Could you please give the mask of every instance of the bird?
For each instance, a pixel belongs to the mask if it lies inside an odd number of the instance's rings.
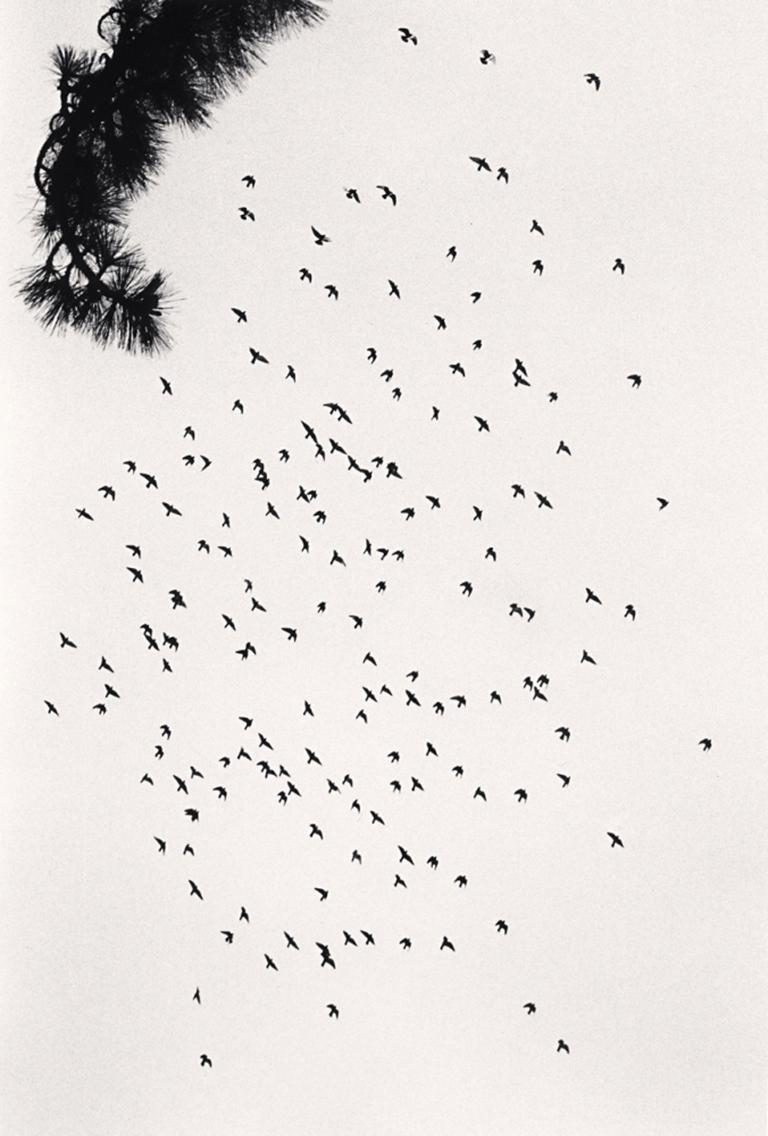
[[[709,751],[712,747],[712,741],[709,737],[704,737],[698,743],[705,752]]]
[[[199,1004],[201,1004],[201,999],[200,988],[196,987],[195,991],[191,999]]]
[[[585,602],[595,602],[598,604],[602,604],[601,600],[591,588],[586,587],[586,597]]]
[[[631,374],[626,376],[627,380],[631,383],[633,388],[636,389],[640,387],[642,380],[640,374]]]
[[[254,188],[256,183],[255,182],[255,178],[252,174],[247,174],[240,179],[249,188]]]
[[[630,617],[634,623],[636,617],[636,610],[632,604],[628,604],[625,607],[624,618]]]
[[[409,42],[416,46],[418,42],[417,37],[406,27],[400,27],[398,30],[402,42],[407,43]]]
[[[495,926],[498,933],[508,934],[508,925],[505,920],[501,919],[496,921]]]
[[[73,649],[77,649],[77,644],[73,641],[65,634],[63,632],[59,632],[60,638],[60,648],[68,647]]]
[[[612,271],[619,271],[622,276],[625,274],[625,264],[621,258],[616,258],[612,267]]]
[[[614,833],[609,831],[607,834],[611,841],[611,848],[618,846],[623,848],[624,846],[622,840],[620,836]]]
[[[485,157],[470,156],[469,160],[474,163],[478,172],[483,171],[491,172],[491,168]]]
[[[536,1007],[535,1003],[531,1002],[526,1002],[523,1006],[529,1016],[536,1012]]]
[[[662,497],[657,497],[656,499],[659,503],[659,512],[665,508],[669,505],[669,501]]]
[[[397,203],[397,196],[387,185],[378,185],[375,187],[381,191],[383,200],[390,200],[395,207]]]
[[[489,62],[491,63],[495,63],[496,59],[495,55],[487,49],[482,49],[480,56],[480,63],[486,66]]]
[[[212,1067],[212,1061],[207,1054],[204,1053],[200,1055],[200,1061],[201,1067],[206,1067],[204,1066]]]
[[[601,82],[600,77],[596,74],[592,72],[586,73],[584,75],[588,85],[592,84],[597,92],[600,88]]]
[[[356,189],[352,187],[353,188],[345,188],[345,194],[346,198],[350,200],[354,200],[355,202],[360,203],[360,198],[358,193]]]
[[[533,270],[534,274],[542,275],[544,268],[543,263],[540,259],[536,259],[532,262]]]
[[[582,650],[582,655],[580,661],[582,663],[588,663],[596,666],[596,661],[586,650]]]
[[[329,1003],[326,1008],[328,1009],[329,1013],[329,1018],[339,1018],[339,1011],[337,1006],[333,1003]]]
[[[562,773],[557,773],[556,776],[561,780],[563,788],[567,787],[571,780],[570,776]]]
[[[400,290],[396,282],[395,283],[392,279],[388,279],[389,291],[389,295],[399,299],[401,298]]]
[[[245,206],[239,206],[240,220],[249,220],[253,222],[255,221],[255,214]]]
[[[544,235],[544,231],[539,222],[535,219],[533,219],[531,224],[530,233],[539,233],[540,235]]]
[[[315,887],[314,889],[318,894],[320,898],[320,902],[327,900],[329,894],[328,890],[321,887]]]
[[[559,1039],[557,1043],[557,1048],[556,1052],[564,1051],[564,1052],[569,1054],[570,1050],[568,1045],[563,1039]]]
[[[188,882],[190,886],[191,890],[190,894],[192,897],[196,897],[203,901],[203,897],[204,898],[197,884],[193,880],[189,879]]]
[[[314,243],[320,246],[330,242],[330,238],[326,235],[322,233],[312,225],[311,229],[314,239]]]
[[[52,714],[56,716],[60,716],[58,710],[54,703],[47,699],[44,699],[44,703],[47,709],[48,715]]]
[[[236,315],[238,323],[247,322],[247,314],[244,310],[233,307],[230,310]]]
[[[455,947],[448,937],[444,935],[439,949],[441,951],[446,948],[449,949],[453,952],[455,952]]]

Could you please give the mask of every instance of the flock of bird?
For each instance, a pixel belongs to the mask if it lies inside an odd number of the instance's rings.
[[[322,799],[342,803],[357,835],[348,861],[364,871],[367,842],[375,838],[389,845],[392,861],[391,888],[406,891],[420,869],[435,874],[444,864],[438,849],[410,850],[391,818],[381,796],[426,795],[429,780],[441,774],[460,783],[469,769],[457,758],[445,769],[437,746],[425,736],[423,759],[432,761],[428,775],[402,758],[397,746],[385,754],[391,773],[370,800],[349,770],[335,768],[313,743],[299,752],[286,752],[249,713],[238,716],[242,733],[232,755],[182,769],[180,756],[172,752],[173,727],[163,722],[154,749],[155,767],[142,772],[139,782],[148,791],[163,794],[188,820],[190,837],[175,851],[164,834],[147,833],[162,858],[176,851],[182,864],[196,863],[193,832],[204,824],[209,800],[222,805],[240,789],[231,772],[248,764],[259,772],[278,809],[308,808],[305,838],[320,845],[326,834],[312,812]],[[304,521],[292,537],[296,558],[320,583],[328,566],[353,573],[363,563],[392,566],[407,563],[410,522],[443,508],[441,496],[414,485],[412,499],[399,510],[403,527],[398,548],[365,538],[354,551],[333,547],[321,570],[313,567],[323,542],[307,534],[333,524],[333,500],[323,500],[319,491],[297,481],[288,493],[272,467],[298,465],[289,447],[277,441],[272,459],[253,458],[250,469],[265,503],[264,517],[278,524],[300,507]],[[308,392],[306,417],[296,423],[305,461],[329,463],[375,487],[393,480],[410,482],[399,461],[382,453],[362,455],[355,444],[354,412],[332,399],[317,404]],[[426,694],[419,667],[381,681],[377,645],[365,642],[359,650],[361,704],[350,707],[350,721],[366,727],[371,713],[385,714],[389,704],[438,717],[477,706],[477,695],[458,692]],[[282,614],[276,616],[256,593],[254,581],[232,569],[230,610],[219,612],[221,639],[216,646],[249,666],[261,652],[254,641],[284,637],[286,648],[301,653],[302,621]],[[376,930],[339,928],[337,942],[299,942],[296,933],[281,928],[274,933],[281,945],[263,953],[265,971],[279,972],[298,951],[315,952],[321,971],[343,969],[338,948],[374,947],[384,937],[401,949],[456,953],[462,945],[453,932],[441,929],[424,945],[407,934]],[[147,469],[133,456],[120,459],[121,470],[94,489],[102,501],[75,507],[76,519],[98,525],[99,509],[112,509],[120,496],[139,491],[147,506],[162,510],[169,524],[195,510],[193,495],[177,503],[165,498],[162,473]],[[173,673],[184,653],[177,623],[168,629],[144,621],[133,630],[160,673]],[[195,549],[199,555],[239,565],[233,516],[222,509],[218,537],[200,536]],[[104,717],[121,698],[119,678],[100,648],[93,648],[96,664],[94,714]],[[155,575],[146,569],[145,549],[131,533],[125,536],[127,585],[152,589]],[[204,473],[216,462],[216,454],[198,452],[196,427],[184,425],[178,459],[186,469]],[[537,510],[555,511],[557,504],[543,488],[514,483],[509,486],[510,502],[533,502]],[[519,687],[534,703],[551,704],[548,673],[519,675]],[[212,928],[224,948],[232,946],[250,924],[250,913],[243,904],[229,926]],[[365,611],[336,612],[322,599],[316,604],[316,616],[348,620],[351,633],[366,633]],[[206,903],[205,873],[179,869],[179,880],[195,903]],[[509,601],[507,617],[527,625],[537,618],[537,608],[519,597]],[[511,388],[537,388],[525,362],[517,357],[509,367]],[[309,223],[306,232],[308,254],[315,248],[317,260],[334,237]],[[470,154],[478,174],[495,174],[495,181],[509,182],[508,168]],[[471,602],[476,586],[469,572],[454,584],[456,603]],[[183,588],[167,588],[169,616],[189,608]],[[382,181],[374,187],[383,202],[396,211],[399,191]],[[246,344],[251,367],[272,367],[266,350]],[[391,366],[379,372],[396,402],[404,395]],[[81,650],[76,631],[60,631],[59,646],[62,653]],[[382,366],[377,347],[360,343],[360,360],[369,367]],[[604,606],[596,589],[585,584],[579,601],[591,610]],[[485,706],[504,707],[508,691],[494,688],[481,694]],[[622,835],[607,826],[600,835],[608,851],[625,847]],[[473,781],[468,797],[482,809],[490,791],[479,781]],[[343,442],[309,418],[323,411],[342,433]],[[298,286],[313,285],[318,267],[297,266]],[[309,881],[306,892],[326,904],[332,887]],[[510,925],[502,912],[488,928],[490,934],[507,936]],[[494,426],[488,415],[473,414],[477,434],[490,434]],[[517,807],[528,806],[529,792],[524,784],[509,789]],[[470,886],[466,872],[450,870],[449,878],[459,892]],[[547,726],[565,746],[571,741],[570,725]],[[586,647],[572,662],[590,668],[599,662]],[[624,602],[621,619],[633,624],[639,615],[632,600]],[[405,303],[399,282],[387,279],[387,297]],[[310,728],[316,711],[306,698],[298,715]],[[249,327],[246,307],[231,306],[236,326]],[[533,241],[545,240],[545,225],[533,218],[529,227]],[[323,1009],[332,1020],[343,1016],[340,1001],[329,1000]],[[559,791],[568,791],[573,773],[556,768]],[[537,1013],[535,991],[519,1007],[526,1017]],[[361,191],[348,185],[342,191],[353,207],[361,203]],[[419,39],[406,27],[398,29],[402,42],[416,48]],[[481,558],[494,565],[499,555],[493,542],[487,544]],[[466,378],[466,365],[459,359],[449,363],[450,374]],[[161,375],[160,397],[173,398],[173,382]],[[440,312],[431,314],[437,333],[445,332],[448,318]],[[556,1053],[571,1053],[568,1042],[553,1035],[552,1046]],[[573,456],[567,441],[561,439],[554,454],[560,459]],[[57,717],[68,710],[45,698],[46,713]],[[301,385],[295,366],[287,362],[284,380]],[[475,504],[469,524],[483,523],[485,509]],[[388,582],[382,575],[372,587],[376,595],[386,594]],[[331,300],[339,301],[339,288],[329,282],[322,286]],[[189,996],[195,1004],[203,1005],[204,981]],[[641,374],[626,375],[632,391],[641,388]],[[230,412],[245,415],[245,399],[236,398]],[[256,188],[256,177],[249,172],[241,180],[247,190]],[[457,244],[444,252],[449,265],[460,255]],[[206,1051],[198,1056],[201,1067],[213,1067],[213,1058]],[[534,275],[543,274],[544,262],[538,255],[532,262]],[[597,92],[600,77],[590,71],[584,78]],[[481,65],[495,64],[495,54],[483,49]],[[481,302],[484,293],[477,289],[467,297],[473,306]],[[242,220],[256,220],[250,207],[239,207]],[[441,409],[433,404],[428,421],[439,422]],[[624,275],[625,263],[617,256],[612,269]],[[558,402],[558,391],[544,391],[548,403]],[[668,508],[669,499],[657,495],[659,511]],[[474,338],[471,351],[482,351],[483,340]],[[713,741],[704,736],[698,744],[709,751]],[[250,629],[254,618],[262,620],[258,634]]]

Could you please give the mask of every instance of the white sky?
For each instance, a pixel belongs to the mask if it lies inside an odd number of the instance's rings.
[[[244,91],[218,108],[212,130],[174,139],[161,181],[135,208],[133,234],[178,290],[173,350],[157,361],[100,351],[74,335],[50,339],[6,287],[3,293],[5,681],[2,1131],[12,1136],[455,1134],[542,1136],[754,1136],[765,1131],[765,525],[765,16],[758,4],[546,2],[409,3],[335,0],[324,25],[278,45]],[[31,261],[32,165],[57,99],[45,58],[57,41],[92,47],[101,3],[39,0],[4,18],[4,280]],[[299,420],[344,443],[366,466],[376,453],[398,462],[404,478],[361,483],[338,455],[316,463]],[[217,764],[244,744],[254,756],[260,728],[303,792],[283,811],[253,763]],[[145,620],[181,640],[167,676],[138,631]],[[361,802],[387,819],[374,829],[324,786],[350,772]],[[171,778],[193,764],[206,774],[190,788],[202,822],[190,825]],[[400,842],[415,856],[406,891],[392,887]],[[125,543],[141,544],[145,585],[130,584]],[[407,553],[403,563],[361,557],[364,539]],[[148,491],[121,466],[129,457],[158,476],[160,492]],[[508,187],[471,167],[469,153],[509,168]],[[532,704],[522,677],[549,674],[548,703]],[[341,929],[374,931],[376,948],[343,948]],[[107,677],[122,695],[101,719],[92,710]],[[325,527],[296,498],[298,484],[317,489]],[[363,684],[392,687],[359,723]],[[405,673],[414,667],[423,709],[404,709]],[[435,718],[428,706],[459,692],[470,704]],[[514,357],[525,359],[533,387],[512,389]],[[338,970],[320,969],[315,940],[331,943]],[[512,600],[537,609],[531,625],[506,616]],[[335,399],[354,424],[333,424],[322,404]],[[153,757],[161,722],[173,726],[162,762]],[[266,493],[251,479],[259,455],[273,480]],[[209,471],[182,465],[187,451],[213,458]],[[245,665],[233,653],[249,638],[259,654]],[[269,611],[250,613],[243,577]],[[189,606],[173,613],[166,593],[176,586]],[[322,250],[311,243],[310,224],[332,236]],[[305,767],[305,745],[322,756],[323,770]],[[250,367],[248,346],[262,350],[271,365]],[[184,516],[165,520],[159,500],[175,502]],[[554,511],[535,509],[533,490],[549,494]],[[399,42],[402,23],[418,34],[418,48]],[[379,198],[377,182],[396,190],[397,208]],[[188,897],[188,876],[203,888],[204,904]],[[297,936],[300,954],[285,950],[283,928]],[[59,650],[59,630],[74,638],[78,651]],[[249,324],[237,326],[229,306],[246,307]],[[626,848],[610,850],[607,829],[621,833]],[[311,820],[324,829],[324,843],[306,838]],[[587,584],[603,605],[583,604]],[[585,647],[599,666],[578,665]]]

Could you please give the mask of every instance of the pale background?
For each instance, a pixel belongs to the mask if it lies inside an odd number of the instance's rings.
[[[178,289],[174,351],[156,361],[99,351],[74,335],[51,339],[14,297],[9,282],[31,258],[32,165],[56,99],[45,58],[57,41],[94,47],[98,2],[39,0],[5,7],[3,59],[3,533],[4,639],[2,1132],[14,1136],[106,1136],[513,1133],[523,1136],[754,1136],[765,1131],[765,853],[766,399],[765,12],[759,3],[382,3],[336,0],[324,25],[278,45],[244,91],[218,108],[210,132],[173,139],[162,180],[136,207],[133,233]],[[246,743],[236,715],[252,714],[305,794],[282,812],[253,765],[216,763]],[[398,460],[405,479],[362,486],[337,457],[320,466],[302,437],[301,417],[360,455]],[[323,773],[351,771],[361,800],[388,820],[376,831],[324,791]],[[144,620],[181,638],[173,675],[161,675],[137,628]],[[194,789],[203,821],[190,827],[170,778],[193,763],[207,773]],[[354,721],[363,682],[395,689],[393,705],[370,705],[370,726]],[[297,483],[317,488],[330,519],[323,530],[295,498]],[[400,840],[418,860],[406,892],[391,887]],[[360,559],[364,537],[407,553],[402,565]],[[510,482],[549,493],[553,513],[511,501]],[[104,653],[122,699],[97,719]],[[158,476],[162,492],[151,495],[120,466],[129,457]],[[549,704],[530,704],[521,677],[550,673]],[[510,187],[474,172],[469,153],[509,167]],[[125,543],[143,546],[144,589],[128,580]],[[404,673],[415,666],[424,710],[403,709]],[[374,930],[377,948],[342,948],[341,928]],[[427,704],[462,691],[470,707],[435,719]],[[331,426],[321,403],[335,398],[349,410],[355,426]],[[233,545],[233,560],[198,555],[197,538]],[[264,458],[274,484],[263,494],[249,472],[253,456]],[[527,362],[533,389],[511,391],[513,357]],[[505,616],[512,599],[538,609],[530,627]],[[314,940],[332,943],[338,971],[320,970]],[[405,393],[398,405],[377,373],[391,364]],[[246,575],[269,613],[251,615],[241,585]],[[162,721],[175,730],[162,763],[152,755]],[[189,449],[215,459],[206,474],[180,464]],[[232,652],[249,637],[260,651],[246,666]],[[171,613],[166,591],[182,589],[189,610]],[[377,181],[397,190],[397,209],[378,199]],[[305,744],[324,758],[323,771],[304,767]],[[311,223],[333,237],[322,251],[310,242]],[[185,516],[165,521],[159,498],[176,502]],[[270,367],[248,365],[249,344],[268,355]],[[284,951],[283,927],[300,939],[301,954]],[[422,799],[407,792],[411,771],[428,787]],[[399,24],[419,35],[419,48],[399,43]],[[187,897],[188,875],[203,887],[204,905]],[[312,819],[325,829],[323,845],[305,838]],[[299,558],[297,532],[310,536],[313,556]],[[79,643],[78,652],[59,651],[59,629]],[[400,282],[402,303],[387,299],[386,277]],[[236,326],[229,305],[248,308],[248,327]],[[236,616],[238,636],[222,631],[221,611]],[[491,436],[475,433],[473,413],[491,420]],[[609,850],[606,829],[623,834],[625,850]],[[603,607],[582,603],[586,584],[602,595]],[[386,783],[398,772],[407,789],[394,799]],[[467,381],[447,375],[453,359],[468,366]],[[316,271],[311,289],[296,278],[302,263]],[[458,945],[455,956],[436,950],[444,932]],[[581,77],[593,69],[604,81],[597,95]],[[231,789],[224,805],[208,790],[221,780]],[[566,722],[574,734],[567,748],[552,733]],[[95,492],[106,481],[118,490],[114,505]],[[236,217],[243,202],[258,214],[254,226]],[[353,633],[347,612],[365,614],[366,628]],[[281,625],[299,627],[299,644],[286,644]],[[173,381],[173,399],[160,396],[159,373]],[[380,660],[377,672],[359,664],[367,648]],[[481,48],[496,52],[496,67],[478,65]],[[406,526],[398,510],[413,502],[418,518]],[[341,289],[337,305],[320,290],[330,280]],[[428,876],[423,859],[435,851],[442,867]],[[503,691],[504,708],[487,706],[490,688]],[[381,367],[365,363],[367,345],[378,346]],[[637,624],[621,619],[625,602],[637,605]],[[430,514],[423,496],[433,491],[444,507]],[[328,568],[335,547],[350,566]],[[600,666],[577,665],[585,646]],[[438,338],[432,312],[450,323]],[[547,237],[528,235],[535,215]],[[265,950],[282,969],[264,972]],[[428,737],[441,758],[423,758]]]

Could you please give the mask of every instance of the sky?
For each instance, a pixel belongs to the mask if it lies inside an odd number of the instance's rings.
[[[3,63],[3,499],[2,1056],[0,1128],[10,1136],[433,1135],[608,1136],[757,1136],[765,1131],[765,1051],[766,399],[765,14],[757,4],[500,2],[334,0],[322,25],[275,44],[243,90],[220,105],[208,131],[171,134],[163,175],[133,209],[130,233],[173,281],[172,350],[154,359],[98,348],[74,334],[49,336],[17,299],[11,282],[34,259],[32,167],[56,101],[47,56],[57,42],[95,48],[100,3],[42,0],[7,14]],[[401,481],[378,470],[366,485],[337,454],[317,462],[301,421],[360,457],[398,462]],[[265,754],[289,770],[303,794],[283,809],[254,764]],[[168,675],[144,643],[142,622],[180,639]],[[202,819],[191,825],[172,775],[185,776]],[[404,889],[392,887],[400,842],[415,858]],[[548,701],[532,703],[523,676],[549,674]],[[140,544],[145,584],[130,582],[128,543]],[[509,170],[509,185],[473,168],[469,154]],[[159,479],[157,494],[122,465],[129,458]],[[320,967],[316,941],[331,944],[337,970]],[[524,359],[532,387],[513,386],[514,359]],[[98,717],[105,677],[121,695]],[[507,615],[513,601],[537,611],[531,623]],[[266,463],[270,488],[253,482],[253,459]],[[347,408],[352,425],[328,417],[327,401]],[[318,490],[317,507],[296,500],[298,485]],[[234,651],[249,639],[258,656],[242,663]],[[267,612],[251,612],[244,579]],[[183,515],[165,518],[159,500],[174,502]],[[349,772],[356,788],[327,794]],[[255,756],[259,730],[275,749]],[[332,238],[318,249],[311,225]],[[270,361],[251,366],[249,346]],[[188,606],[171,610],[172,587]]]

